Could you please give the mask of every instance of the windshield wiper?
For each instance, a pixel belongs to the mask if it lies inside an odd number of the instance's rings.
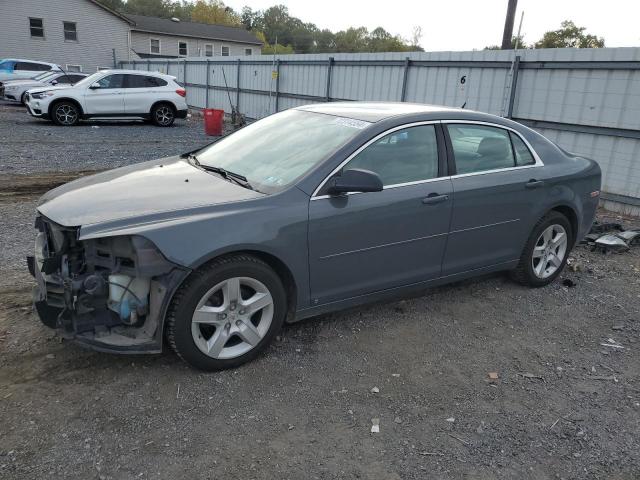
[[[192,161],[194,165],[206,171],[209,171],[218,174],[227,180],[249,189],[254,191],[254,189],[249,182],[246,177],[240,174],[229,171],[221,167],[213,166],[208,165],[200,163],[196,155],[191,153],[186,157]]]

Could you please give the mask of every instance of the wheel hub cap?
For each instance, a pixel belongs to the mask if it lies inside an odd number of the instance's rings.
[[[566,231],[563,226],[556,224],[548,227],[544,230],[536,242],[533,252],[532,259],[532,265],[534,273],[539,279],[545,279],[553,275],[561,266],[567,252],[568,238]]]
[[[234,358],[244,354],[253,349],[264,337],[268,331],[273,318],[274,308],[272,296],[266,286],[261,282],[255,279],[247,277],[233,277],[218,284],[208,291],[199,301],[192,317],[192,337],[199,350],[209,357],[220,359]]]

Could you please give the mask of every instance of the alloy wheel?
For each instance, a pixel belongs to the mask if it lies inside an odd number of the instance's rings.
[[[192,337],[199,350],[207,356],[217,359],[228,359],[240,356],[255,348],[268,332],[274,315],[274,301],[267,287],[261,282],[253,278],[245,277],[233,277],[221,282],[209,290],[199,301],[192,317]]]
[[[173,111],[170,107],[166,106],[162,106],[156,110],[155,115],[157,123],[161,125],[167,125],[171,123],[173,119],[174,115]]]
[[[71,105],[66,104],[62,104],[56,107],[55,112],[56,118],[60,124],[67,125],[72,125],[77,121],[78,115],[76,108]]]
[[[532,257],[532,265],[534,274],[541,279],[546,279],[555,273],[561,266],[567,252],[568,238],[565,228],[557,223],[546,228],[539,237],[534,247]]]

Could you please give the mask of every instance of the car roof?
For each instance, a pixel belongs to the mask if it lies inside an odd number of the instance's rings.
[[[468,110],[443,106],[401,102],[334,102],[330,103],[316,104],[298,107],[297,109],[312,112],[350,118],[370,122],[377,122],[391,117],[429,113],[430,114],[457,112],[468,112]]]
[[[6,61],[23,62],[27,62],[40,64],[47,65],[55,67],[59,67],[58,65],[53,63],[35,60],[28,59],[12,58],[2,58],[1,60],[0,58],[0,62]]]
[[[100,70],[100,73],[121,74],[136,74],[141,75],[152,76],[156,77],[163,78],[175,79],[177,77],[174,76],[157,72],[143,70],[121,69],[106,69],[104,70]]]

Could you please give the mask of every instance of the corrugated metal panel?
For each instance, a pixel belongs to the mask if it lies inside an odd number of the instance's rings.
[[[270,56],[234,57],[215,57],[214,61],[226,61],[225,65],[209,64],[209,85],[208,106],[229,111],[237,101],[237,92],[221,90],[225,85],[223,71],[229,88],[235,90],[240,59],[240,88],[246,90],[239,95],[240,111],[250,118],[261,118],[275,112],[277,83],[279,88],[278,109],[282,110],[325,100],[330,56],[335,60],[331,70],[330,98],[352,100],[401,101],[405,71],[404,60],[409,56],[412,61],[438,62],[438,65],[412,66],[407,70],[405,101],[455,106],[501,115],[507,112],[512,80],[511,66],[516,54],[512,51],[479,51],[475,52],[443,52],[280,55],[279,81],[271,74],[277,67]],[[517,52],[523,62],[540,62],[537,69],[523,68],[519,70],[513,113],[515,118],[580,125],[640,130],[640,69],[544,68],[546,62],[640,62],[640,48],[570,49],[526,50]],[[603,191],[640,199],[640,140],[610,136],[606,134],[579,133],[540,128],[542,133],[566,149],[596,159],[603,169]],[[186,82],[204,86],[189,86],[187,100],[193,107],[206,107],[207,66],[203,58],[186,59]],[[167,61],[124,63],[122,67],[167,72]],[[168,73],[184,81],[184,59],[168,61]],[[366,65],[340,64],[345,61],[377,62],[381,60],[393,60],[394,65]],[[300,61],[315,61],[312,65],[294,63]],[[255,65],[245,63],[252,60],[266,63]],[[468,62],[493,62],[490,66]],[[306,96],[302,98],[292,98],[288,95]]]

